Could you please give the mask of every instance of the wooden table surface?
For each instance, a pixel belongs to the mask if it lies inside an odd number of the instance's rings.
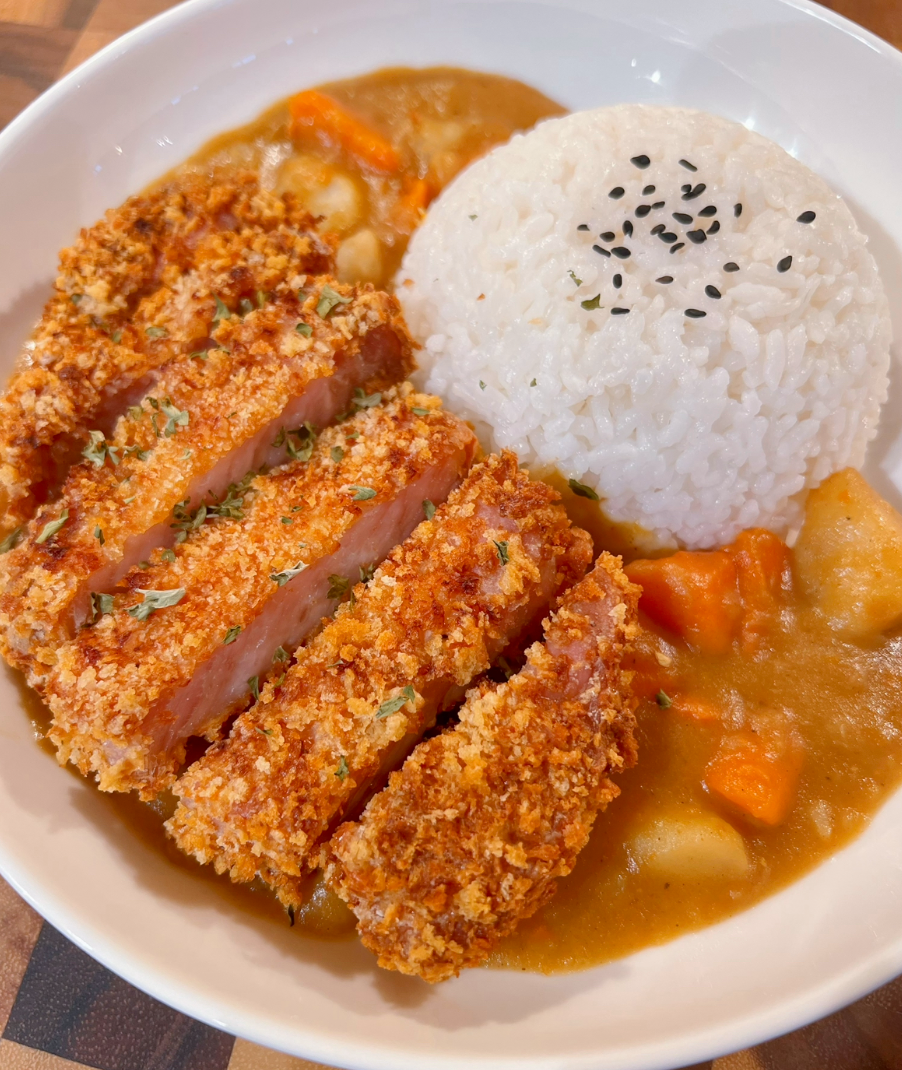
[[[77,1070],[86,1066],[104,1070],[315,1070],[315,1065],[235,1039],[166,1008],[102,968],[44,922],[0,880],[0,1070]],[[63,74],[126,31],[173,5],[172,0],[0,0],[0,129]],[[902,1070],[902,982],[901,978],[845,1010],[780,1039],[701,1065],[707,1070]],[[829,6],[902,48],[902,0],[834,0]]]

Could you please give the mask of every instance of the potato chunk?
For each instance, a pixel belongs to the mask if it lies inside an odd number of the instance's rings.
[[[834,623],[837,629],[853,639],[883,632],[902,619],[902,516],[873,490],[859,473],[850,468],[834,474],[808,496],[804,524],[795,548],[796,571],[805,593]]]
[[[683,806],[649,821],[633,835],[630,846],[632,857],[641,867],[662,877],[682,880],[737,879],[748,876],[750,863],[742,835],[725,820],[714,814]]]

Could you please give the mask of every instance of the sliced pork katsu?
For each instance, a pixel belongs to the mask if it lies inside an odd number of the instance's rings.
[[[183,759],[187,737],[210,732],[262,685],[271,669],[284,673],[289,655],[359,577],[370,570],[422,520],[424,500],[442,502],[470,468],[477,446],[474,434],[463,422],[442,410],[438,399],[414,393],[407,383],[384,404],[367,410],[321,435],[308,462],[297,461],[255,479],[233,496],[231,514],[203,525],[173,550],[153,553],[148,567],[135,569],[126,577],[129,593],[94,605],[100,619],[58,650],[57,661],[46,682],[45,697],[55,717],[50,733],[63,761],[70,760],[85,773],[95,773],[103,790],[139,789],[147,797],[169,784]]]
[[[154,391],[120,419],[111,440],[93,440],[88,458],[71,470],[57,502],[43,506],[27,527],[21,544],[0,558],[0,649],[10,663],[27,671],[31,685],[38,687],[58,645],[89,617],[92,594],[108,592],[154,548],[173,545],[201,505],[214,505],[248,473],[305,454],[312,426],[322,427],[353,406],[373,404],[376,392],[404,378],[412,367],[411,345],[393,297],[372,290],[341,287],[320,279],[300,296],[287,290],[243,318],[224,318],[213,333],[218,346],[200,359],[183,358],[162,369]]]
[[[302,650],[278,687],[268,684],[256,705],[238,718],[228,739],[214,746],[184,774],[173,789],[182,801],[167,827],[184,850],[240,882],[259,875],[273,886],[286,906],[299,904],[298,878],[317,865],[320,844],[379,775],[400,762],[447,701],[456,699],[526,625],[545,612],[553,596],[583,574],[592,557],[589,536],[571,527],[555,492],[519,470],[515,455],[506,453],[476,466],[458,490],[389,557],[367,585],[355,588],[356,602],[342,605],[334,620]]]
[[[302,285],[303,277],[331,271],[331,248],[316,235],[312,218],[290,198],[261,190],[254,174],[244,173],[223,182],[193,174],[131,199],[80,235],[74,246],[63,251],[55,289],[0,403],[0,497],[6,508],[1,536],[6,536],[32,514],[36,506],[54,495],[67,469],[88,443],[90,430],[110,435],[117,417],[151,388],[156,370],[176,356],[205,348],[218,316],[251,307],[280,283]]]
[[[359,822],[340,826],[329,847],[327,882],[355,911],[362,942],[378,956],[379,965],[436,983],[484,960],[501,939],[552,896],[556,879],[570,872],[589,835],[596,816],[619,791],[609,777],[635,761],[632,704],[621,671],[622,656],[636,632],[638,588],[629,583],[615,559],[604,553],[591,573],[563,596],[560,608],[546,624],[545,643],[531,646],[524,669],[506,683],[473,689],[461,711],[457,727],[419,745],[382,793],[371,801]]]

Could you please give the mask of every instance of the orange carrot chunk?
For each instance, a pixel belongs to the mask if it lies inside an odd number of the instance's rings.
[[[728,651],[737,635],[741,612],[736,565],[731,555],[723,551],[693,553],[680,551],[664,559],[634,561],[625,569],[629,579],[643,587],[639,608],[655,622],[668,629],[704,653],[722,654]]]
[[[762,823],[773,826],[783,822],[791,809],[799,776],[799,763],[790,755],[780,758],[769,756],[759,742],[747,741],[738,748],[716,756],[707,767],[705,781],[709,790],[719,795],[739,810]]]
[[[386,173],[396,173],[400,168],[400,162],[397,152],[387,140],[344,109],[333,99],[315,90],[307,90],[296,95],[288,102],[291,119],[291,137],[297,137],[306,132],[312,132],[319,139],[329,145],[342,148],[361,162],[374,170]]]
[[[784,542],[770,532],[762,529],[750,529],[741,533],[728,549],[736,563],[740,597],[743,608],[741,633],[743,648],[752,653],[761,645],[761,641],[778,621],[778,611],[790,578],[790,551]]]
[[[406,184],[398,199],[394,214],[394,220],[397,228],[406,233],[412,232],[420,223],[427,207],[434,198],[437,192],[431,183],[425,179],[418,178]]]

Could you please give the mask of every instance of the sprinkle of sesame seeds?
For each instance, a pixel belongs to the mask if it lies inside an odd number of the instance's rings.
[[[777,265],[777,271],[781,273],[788,271],[792,263],[792,256],[788,255],[779,261]]]
[[[623,315],[628,314],[630,310],[626,308],[616,307],[611,309],[611,315]]]
[[[619,247],[614,247],[611,251],[613,255],[620,259],[626,259],[630,257],[631,253],[629,249],[621,246]]]
[[[655,281],[662,284],[669,284],[673,282],[673,276],[668,275],[664,275],[656,279]]]
[[[578,231],[589,231],[590,229],[589,225],[587,224],[580,224],[577,228]]]
[[[614,241],[616,236],[614,231],[606,231],[599,235],[602,240],[608,242]]]
[[[690,200],[695,199],[701,195],[705,190],[707,186],[703,183],[699,183],[688,192],[683,194],[682,200]]]
[[[640,204],[635,210],[635,215],[639,218],[643,218],[647,216],[651,211],[651,206],[647,204]]]
[[[670,253],[672,254],[685,247],[685,242],[679,242],[678,244],[672,245],[670,249]]]
[[[742,204],[737,202],[734,206],[734,216],[738,218],[742,213]]]
[[[632,236],[633,232],[633,223],[629,220],[625,220],[623,224],[623,232],[626,237]]]
[[[797,222],[804,224],[809,224],[813,222],[816,217],[816,213],[810,210],[804,212],[797,217]]]
[[[720,225],[719,221],[715,220],[707,230],[707,234],[710,235],[716,234],[720,229]]]
[[[681,212],[676,212],[672,214],[674,219],[678,222],[684,225],[692,224],[694,216]]]
[[[720,299],[722,295],[720,291],[714,286],[709,284],[705,288],[705,294],[709,297],[713,299]]]
[[[689,318],[702,318],[706,316],[706,312],[704,311],[692,308],[684,310],[684,315]]]
[[[619,199],[624,195],[624,191],[623,187],[617,186],[612,189],[609,193],[608,196],[613,199]]]
[[[692,184],[688,183],[681,186],[681,192],[685,194],[686,193],[690,192],[692,188]]]
[[[668,244],[671,244],[677,241],[677,235],[672,232],[664,232],[659,235],[660,240],[661,240]]]
[[[712,216],[716,214],[717,210],[716,206],[712,205],[708,205],[699,211],[697,215],[704,217],[708,217]]]
[[[739,265],[734,262],[728,262],[723,265],[723,270],[726,272],[735,272],[740,270]]]
[[[679,162],[680,165],[691,172],[697,172],[698,168],[687,160],[685,159],[680,159]]]
[[[622,276],[620,273],[616,273],[613,277],[612,281],[615,288],[622,288]]]
[[[647,155],[642,154],[631,158],[631,163],[639,169],[645,169],[650,165],[651,161]]]
[[[657,235],[661,233],[666,230],[665,224],[659,224],[652,228],[651,233],[653,235]]]
[[[659,210],[665,206],[665,201],[662,200],[652,203],[652,210]]]
[[[696,244],[701,244],[706,241],[707,235],[702,229],[687,231],[687,236],[690,241]]]
[[[656,188],[654,185],[648,185],[643,188],[642,193],[643,196],[647,196],[655,192]]]
[[[592,250],[603,256],[609,258],[611,254],[609,251],[596,244],[592,246]]]

